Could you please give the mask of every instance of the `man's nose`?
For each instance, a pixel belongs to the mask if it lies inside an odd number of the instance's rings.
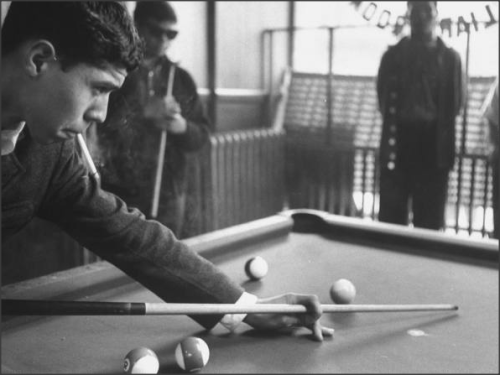
[[[170,41],[170,39],[167,35],[166,33],[163,33],[161,37],[161,42],[163,46],[169,45]]]
[[[94,122],[99,124],[104,122],[106,118],[107,114],[108,104],[108,99],[106,96],[106,99],[102,99],[97,102],[91,107],[87,113],[86,117],[86,121],[90,122]]]

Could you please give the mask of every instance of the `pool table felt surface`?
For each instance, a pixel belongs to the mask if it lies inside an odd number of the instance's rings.
[[[44,373],[118,373],[122,371],[123,359],[127,352],[136,347],[145,346],[154,350],[160,358],[160,372],[182,372],[175,363],[174,351],[177,343],[187,336],[198,336],[206,341],[211,351],[210,359],[202,373],[434,373],[499,373],[498,340],[498,264],[435,254],[414,246],[404,246],[382,241],[351,240],[338,234],[297,233],[284,230],[273,236],[209,252],[205,255],[249,292],[264,297],[290,292],[317,294],[322,303],[330,303],[329,288],[336,279],[348,278],[357,288],[356,304],[412,304],[449,303],[459,305],[457,312],[346,313],[326,314],[321,319],[323,325],[335,328],[334,337],[321,343],[313,341],[307,329],[301,329],[291,334],[258,332],[243,323],[233,335],[220,326],[207,333],[187,316],[81,316],[4,318],[2,334],[2,372]],[[44,277],[37,287],[22,285],[1,288],[3,298],[47,298],[76,300],[143,302],[162,302],[159,298],[109,264],[103,262]],[[269,264],[269,274],[262,281],[249,281],[244,271],[245,260],[257,255],[262,256]],[[224,241],[224,234],[192,240],[194,247],[208,241]]]

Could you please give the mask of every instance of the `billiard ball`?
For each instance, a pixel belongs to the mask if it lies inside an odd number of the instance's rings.
[[[203,368],[208,362],[210,353],[209,348],[205,341],[197,337],[188,337],[181,341],[177,346],[175,350],[175,356],[177,364],[184,370],[191,372],[196,372]]]
[[[339,279],[333,283],[330,289],[330,296],[333,302],[339,304],[347,304],[351,303],[354,299],[356,295],[356,290],[354,285],[349,280],[345,279]]]
[[[124,363],[124,372],[131,374],[154,374],[158,373],[159,367],[159,361],[157,356],[155,352],[148,348],[144,347],[140,347],[132,350],[125,356]]]
[[[257,256],[248,260],[245,264],[245,272],[250,279],[254,280],[258,280],[263,278],[267,274],[268,270],[268,265],[266,261],[261,256]]]

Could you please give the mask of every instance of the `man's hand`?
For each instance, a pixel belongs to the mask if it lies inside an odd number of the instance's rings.
[[[334,329],[323,327],[319,321],[322,314],[322,309],[318,297],[314,295],[307,295],[291,293],[285,294],[265,299],[259,299],[256,303],[281,304],[299,304],[305,306],[308,312],[301,314],[248,314],[243,321],[256,329],[261,330],[290,330],[301,327],[305,327],[311,330],[314,338],[318,341],[323,341],[324,336],[333,336]]]
[[[176,134],[181,134],[187,132],[187,122],[181,114],[177,114],[173,116],[166,119],[166,121],[155,122],[155,125],[162,130],[166,130],[171,133]]]
[[[152,122],[158,129],[167,131],[176,134],[181,134],[187,132],[187,121],[181,114],[181,109],[179,104],[174,97],[168,97],[164,98],[152,97],[145,105],[143,113],[144,117]]]

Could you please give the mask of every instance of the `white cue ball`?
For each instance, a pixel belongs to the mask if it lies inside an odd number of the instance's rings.
[[[333,302],[339,304],[347,304],[351,303],[354,299],[356,295],[356,290],[354,285],[349,280],[345,279],[339,279],[333,283],[330,289],[330,296]]]
[[[134,374],[154,374],[158,373],[159,369],[159,361],[157,356],[155,352],[148,348],[144,347],[140,347],[132,350],[127,354],[124,360],[124,367],[123,369],[125,373]]]
[[[181,341],[177,346],[175,350],[175,355],[176,361],[180,368],[189,372],[195,372],[201,370],[208,362],[210,354],[209,348],[205,341],[197,337],[188,337]]]
[[[267,275],[268,269],[268,265],[266,261],[260,256],[256,256],[248,260],[245,265],[245,272],[250,279],[255,280],[263,279],[262,278]]]

